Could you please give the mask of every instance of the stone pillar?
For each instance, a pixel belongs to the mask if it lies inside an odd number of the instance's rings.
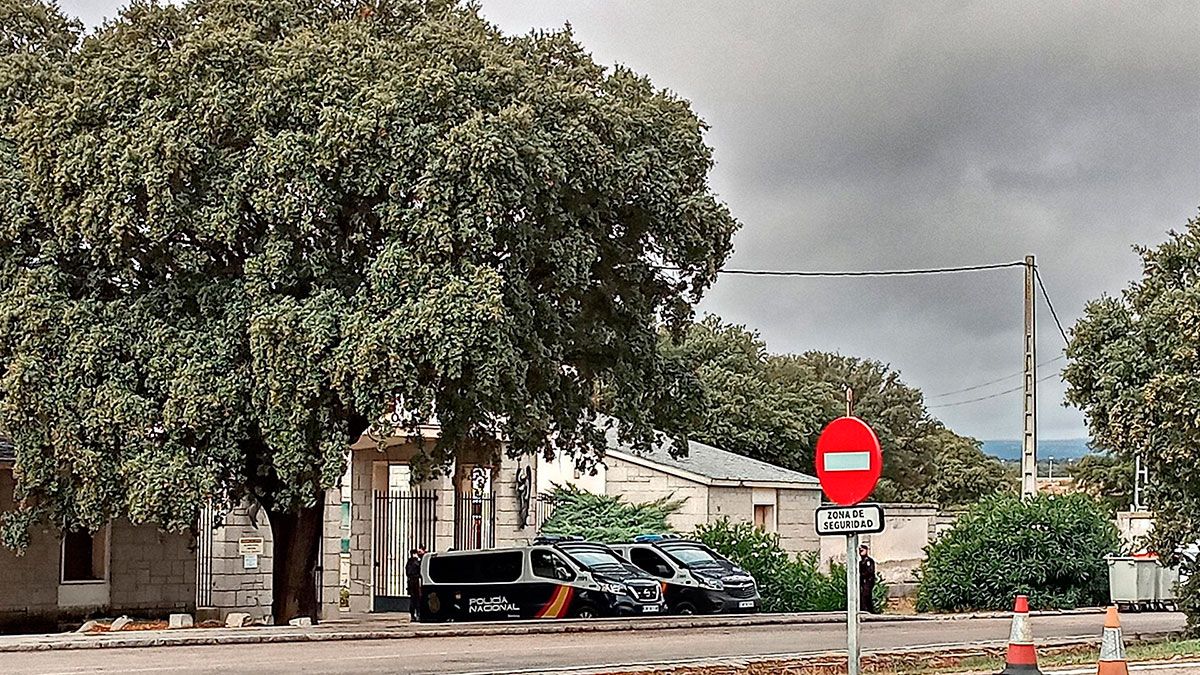
[[[374,466],[378,453],[366,451],[351,452],[351,518],[349,563],[350,577],[347,583],[349,591],[349,611],[353,613],[366,613],[372,610],[373,576],[373,550]]]
[[[213,582],[212,601],[221,618],[232,612],[245,612],[266,623],[271,623],[273,548],[270,527],[265,510],[257,509],[245,503],[235,506],[225,517],[222,526],[215,530],[213,538]],[[246,569],[244,556],[239,551],[239,540],[248,537],[263,538],[263,553],[258,555],[256,568]]]
[[[500,461],[498,470],[493,481],[493,491],[495,495],[495,543],[497,547],[520,546],[528,544],[536,534],[536,518],[535,507],[537,478],[536,473],[536,463],[532,457],[526,456],[515,459],[504,455]],[[525,508],[525,522],[522,522],[521,512]]]
[[[340,487],[326,491],[320,565],[322,569],[320,575],[321,619],[337,618],[340,613],[341,577],[341,555],[343,534],[341,512],[342,491]]]

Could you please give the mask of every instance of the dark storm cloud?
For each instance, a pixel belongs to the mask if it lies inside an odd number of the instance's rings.
[[[1118,291],[1139,271],[1130,244],[1155,242],[1196,214],[1200,196],[1200,3],[906,2],[849,3],[604,0],[483,0],[483,13],[511,33],[572,24],[577,37],[602,64],[626,64],[688,99],[712,127],[709,137],[718,161],[712,184],[743,223],[730,267],[789,269],[872,269],[1009,261],[1035,253],[1060,315],[1070,325],[1089,298]],[[908,381],[935,395],[1008,375],[1020,368],[1021,277],[1016,269],[959,276],[856,280],[721,279],[700,308],[761,331],[773,351],[824,349],[878,358],[901,370]],[[1019,395],[934,410],[955,429],[980,437],[1009,439],[1020,433]],[[1079,413],[1061,408],[1062,386],[1050,381],[1042,389],[1042,431],[1047,438],[1084,435]],[[1039,337],[1042,362],[1060,353],[1062,340],[1042,304]],[[114,4],[65,2],[93,25]],[[1016,386],[1012,378],[985,390],[930,401],[948,404]]]

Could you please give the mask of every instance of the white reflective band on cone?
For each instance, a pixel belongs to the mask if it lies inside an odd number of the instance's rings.
[[[1126,661],[1125,651],[1119,628],[1105,628],[1103,632],[1099,661]]]
[[[1033,644],[1033,637],[1031,627],[1028,620],[1028,615],[1023,613],[1016,613],[1012,623],[1009,642],[1017,644]]]

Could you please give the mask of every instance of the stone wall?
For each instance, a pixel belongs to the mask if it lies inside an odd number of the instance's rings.
[[[116,520],[107,531],[107,581],[84,584],[60,584],[62,540],[57,528],[38,526],[31,532],[31,544],[21,556],[0,546],[0,631],[54,631],[60,622],[71,622],[88,615],[125,614],[144,617],[165,615],[173,611],[189,611],[194,607],[196,592],[196,558],[191,534],[175,534],[163,532],[151,526],[135,526],[125,520]],[[0,466],[0,513],[14,509],[12,470]]]
[[[670,517],[670,525],[680,532],[688,532],[709,520],[709,487],[699,483],[609,455],[606,460],[605,491],[607,495],[619,495],[626,501],[632,503],[648,502],[662,498],[681,499],[685,501],[679,511]],[[747,509],[752,517],[752,509],[749,505],[750,491],[746,488]]]
[[[925,557],[925,548],[939,535],[939,530],[950,517],[934,505],[916,504],[882,504],[885,515],[885,530],[881,533],[861,536],[861,541],[870,547],[870,553],[876,562],[878,572],[893,588],[893,596],[906,594],[915,588],[916,573]],[[832,562],[844,563],[846,559],[845,538],[837,536],[821,537],[821,559],[825,568]]]
[[[788,489],[780,488],[778,492],[778,504],[777,509],[778,529],[781,545],[787,550],[794,553],[803,552],[816,552],[820,550],[821,542],[815,531],[815,512],[821,501],[821,493],[819,489]]]
[[[139,616],[163,616],[172,612],[193,611],[195,606],[197,562],[193,539],[190,534],[168,533],[151,526],[134,526],[123,520],[112,523],[110,538],[110,600],[112,613]]]
[[[0,632],[12,630],[47,631],[54,629],[57,610],[57,589],[59,578],[60,539],[56,529],[38,526],[32,533],[30,545],[22,555],[18,555],[10,549],[0,546]],[[0,466],[0,513],[14,509],[13,496],[14,481],[10,467]]]

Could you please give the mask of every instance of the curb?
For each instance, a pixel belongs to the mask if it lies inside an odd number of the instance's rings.
[[[0,640],[0,653],[93,649],[290,643],[299,642],[364,641],[420,638],[587,633],[822,624],[840,624],[846,621],[845,612],[814,612],[810,613],[778,614],[725,615],[669,619],[613,618],[605,619],[504,622],[441,625],[423,624],[419,627],[337,630],[337,620],[314,629],[279,627],[259,627],[236,629],[195,629],[167,631],[147,631],[125,635],[106,633],[93,635],[57,634],[15,639],[7,644]],[[1008,619],[1012,614],[1005,612],[941,615],[861,615],[862,623],[945,622],[979,619]],[[1034,616],[1089,614],[1104,611],[1098,608],[1076,610],[1037,612]]]
[[[547,671],[519,670],[499,671],[490,675],[530,675],[535,672],[544,675],[659,675],[680,668],[748,668],[756,665],[777,664],[782,666],[811,665],[813,661],[827,661],[840,660],[844,665],[846,652],[826,650],[754,656],[684,659],[643,664],[612,664],[570,667]],[[930,646],[865,651],[862,656],[879,658],[925,656],[949,656],[968,657],[986,655],[989,650],[1002,650],[1007,644],[1006,639],[967,643],[958,645]],[[1039,648],[1067,648],[1079,646],[1099,645],[1101,637],[1050,639],[1038,644]],[[1178,636],[1179,632],[1148,632],[1130,637],[1130,642],[1149,642],[1162,641]],[[1047,675],[1083,675],[1083,671],[1072,672],[1046,671]],[[1096,667],[1092,666],[1086,673],[1094,673]]]

